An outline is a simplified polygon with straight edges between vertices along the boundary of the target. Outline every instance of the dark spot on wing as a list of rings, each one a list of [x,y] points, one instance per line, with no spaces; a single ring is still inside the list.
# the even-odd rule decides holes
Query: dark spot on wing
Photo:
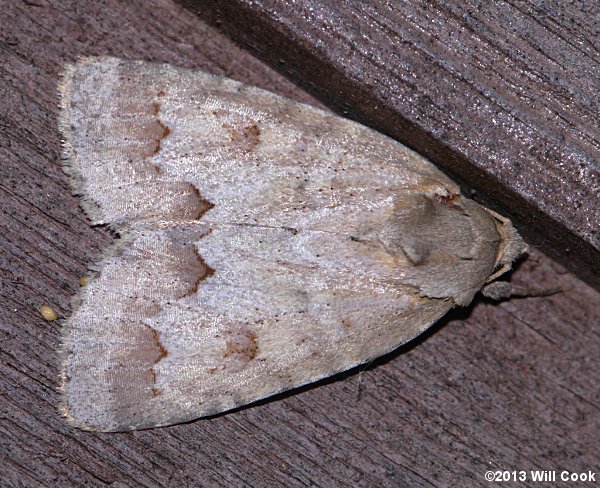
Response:
[[[250,153],[260,142],[259,137],[261,133],[259,128],[256,122],[251,120],[249,121],[227,123],[223,123],[222,127],[230,130],[231,138],[231,143],[233,147],[245,153]]]
[[[157,330],[150,326],[146,324],[144,324],[150,332],[151,336],[153,340],[156,353],[149,371],[152,384],[152,396],[155,397],[160,394],[160,390],[156,387],[157,377],[155,367],[160,361],[167,357],[169,353],[162,343],[160,339],[160,334]]]
[[[194,254],[196,258],[196,262],[194,266],[197,268],[197,276],[192,286],[181,297],[191,296],[197,293],[200,285],[203,281],[211,276],[215,273],[214,269],[207,265],[203,258],[200,254],[195,245],[194,248]]]
[[[223,355],[224,359],[237,359],[245,362],[249,362],[257,356],[258,352],[257,335],[251,331],[244,331],[240,332],[231,333],[226,341],[226,349]]]

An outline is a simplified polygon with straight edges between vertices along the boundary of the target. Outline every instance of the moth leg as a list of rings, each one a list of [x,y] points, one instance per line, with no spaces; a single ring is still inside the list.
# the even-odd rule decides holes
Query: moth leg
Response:
[[[506,281],[495,281],[483,287],[481,291],[482,295],[496,301],[500,301],[515,297],[532,297],[549,296],[564,291],[561,287],[542,289],[534,289],[513,284]]]

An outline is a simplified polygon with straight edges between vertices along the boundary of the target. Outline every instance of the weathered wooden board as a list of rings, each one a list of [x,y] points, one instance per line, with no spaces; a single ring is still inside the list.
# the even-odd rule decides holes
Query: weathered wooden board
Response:
[[[79,278],[113,238],[102,228],[90,228],[60,169],[56,87],[62,64],[84,54],[107,54],[171,62],[221,73],[312,103],[316,102],[184,9],[168,0],[144,2],[15,1],[3,1],[0,7],[0,302],[0,483],[1,487],[140,486],[483,486],[486,469],[564,469],[574,471],[599,470],[599,347],[600,295],[539,253],[523,262],[512,278],[521,283],[566,287],[566,292],[547,298],[515,300],[496,305],[481,300],[466,310],[458,310],[417,341],[371,366],[227,415],[167,428],[124,434],[93,434],[66,427],[56,413],[59,323],[42,321],[36,308],[51,304],[62,318],[69,313],[69,297],[77,290]]]

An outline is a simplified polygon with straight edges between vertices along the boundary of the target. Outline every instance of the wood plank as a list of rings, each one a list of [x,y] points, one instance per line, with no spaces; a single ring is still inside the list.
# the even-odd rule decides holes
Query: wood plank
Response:
[[[103,228],[90,227],[60,168],[56,86],[62,64],[84,54],[105,54],[175,63],[225,74],[313,104],[314,99],[247,54],[189,12],[169,0],[84,2],[61,0],[3,1],[0,18],[0,303],[0,483],[1,487],[95,486],[133,487],[190,486],[483,486],[486,469],[567,469],[576,472],[597,469],[600,456],[599,421],[599,294],[538,252],[522,263],[512,278],[521,283],[564,287],[566,292],[547,298],[514,300],[497,305],[481,300],[464,310],[456,310],[417,341],[369,366],[226,415],[167,428],[120,434],[94,434],[67,427],[57,415],[59,322],[43,322],[36,308],[50,304],[63,318],[69,314],[69,303],[81,276],[113,239]]]
[[[184,4],[318,97],[328,106],[392,136],[433,160],[467,188],[477,190],[479,199],[512,216],[529,242],[544,250],[596,287],[600,286],[600,103],[598,95],[600,88],[600,2],[502,2],[417,0],[409,2],[357,1],[323,2],[316,0],[184,0]]]

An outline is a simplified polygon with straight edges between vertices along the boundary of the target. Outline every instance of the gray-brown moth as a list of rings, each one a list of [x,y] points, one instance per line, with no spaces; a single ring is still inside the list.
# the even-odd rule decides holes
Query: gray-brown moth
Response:
[[[466,306],[483,286],[507,270],[526,247],[508,220],[462,196],[458,185],[417,154],[393,140],[359,124],[230,79],[167,65],[102,58],[86,58],[67,68],[61,86],[60,128],[64,137],[65,168],[91,222],[108,225],[121,237],[108,249],[74,302],[74,311],[64,327],[62,352],[63,412],[70,423],[85,430],[116,431],[163,426],[214,414],[338,373],[386,353],[414,338],[456,305]]]

